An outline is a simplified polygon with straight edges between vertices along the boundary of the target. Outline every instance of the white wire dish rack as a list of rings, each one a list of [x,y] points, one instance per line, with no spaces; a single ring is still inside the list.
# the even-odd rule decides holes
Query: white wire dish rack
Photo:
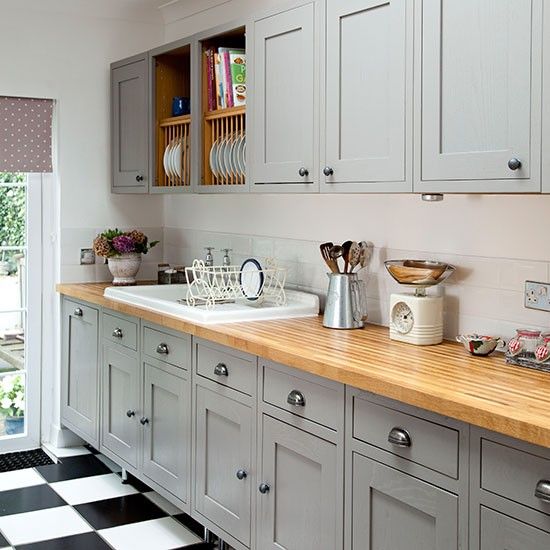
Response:
[[[273,260],[268,260],[263,268],[251,272],[242,270],[240,266],[206,266],[203,260],[194,260],[191,267],[186,268],[186,274],[188,285],[185,301],[188,306],[204,306],[208,309],[212,309],[218,304],[241,302],[251,306],[269,305],[276,306],[284,306],[287,302],[287,297],[285,291],[286,269],[277,267]]]

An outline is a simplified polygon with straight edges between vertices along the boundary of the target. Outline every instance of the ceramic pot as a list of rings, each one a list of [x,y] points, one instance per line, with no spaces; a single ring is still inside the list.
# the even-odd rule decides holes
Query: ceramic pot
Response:
[[[460,335],[456,337],[457,342],[462,343],[466,350],[470,352],[472,355],[479,356],[487,356],[493,352],[499,345],[504,348],[504,343],[499,337],[495,337],[475,334],[467,334],[465,335]]]
[[[137,284],[135,278],[139,270],[141,262],[141,253],[133,253],[128,253],[113,257],[108,258],[108,266],[110,271],[113,276],[113,286],[129,286]]]
[[[25,422],[24,416],[7,416],[5,419],[5,429],[6,435],[13,435],[20,434],[24,432],[24,420]]]

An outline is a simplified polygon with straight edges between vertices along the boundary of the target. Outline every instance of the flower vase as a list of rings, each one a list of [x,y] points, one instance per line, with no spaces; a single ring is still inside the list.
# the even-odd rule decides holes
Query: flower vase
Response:
[[[141,257],[141,253],[137,253],[126,253],[111,257],[108,258],[108,266],[110,271],[113,276],[113,286],[129,286],[137,284],[135,278],[139,270],[142,258]]]
[[[24,416],[7,416],[5,419],[5,431],[6,435],[13,435],[20,434],[24,432],[24,428],[25,420]]]

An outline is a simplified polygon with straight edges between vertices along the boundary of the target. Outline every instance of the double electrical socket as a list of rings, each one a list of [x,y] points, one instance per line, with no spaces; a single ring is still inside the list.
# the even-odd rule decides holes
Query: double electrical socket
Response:
[[[550,312],[550,283],[543,283],[531,281],[526,281],[525,285],[524,304],[526,308],[527,308]]]

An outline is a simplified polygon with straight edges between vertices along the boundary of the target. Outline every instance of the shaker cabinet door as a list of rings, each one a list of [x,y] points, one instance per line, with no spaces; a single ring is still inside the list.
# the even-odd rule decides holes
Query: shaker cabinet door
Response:
[[[337,448],[335,444],[265,415],[263,421],[261,468],[259,484],[258,550],[337,550],[342,548],[342,534],[339,524],[337,509],[342,506],[341,488],[337,482]]]
[[[316,99],[318,94],[316,62],[315,9],[313,3],[257,21],[254,27],[254,117],[254,139],[253,172],[254,184],[277,184],[294,183],[311,184],[314,180],[315,169],[316,117]]]
[[[111,69],[111,118],[112,146],[112,191],[120,193],[148,193],[148,135],[149,131],[148,116],[148,67],[147,56]]]
[[[351,550],[456,550],[460,548],[458,538],[458,497],[441,489],[358,454],[354,454],[352,468]]]
[[[416,174],[417,191],[482,192],[531,192],[540,191],[540,137],[542,2],[538,0],[424,0],[419,6],[419,30],[422,34],[418,50],[418,95],[421,99],[421,116],[416,125],[419,140],[420,172]]]
[[[190,387],[187,371],[166,365],[163,369],[144,363],[144,417],[147,421],[143,426],[144,435],[143,456],[143,474],[184,502],[188,502],[189,470],[190,440]]]
[[[541,530],[484,507],[481,507],[480,528],[480,550],[548,550],[550,547],[550,533]]]
[[[253,464],[252,447],[252,410],[247,406],[229,397],[221,395],[197,384],[196,392],[195,507],[199,513],[230,534],[246,546],[250,546],[252,473]]]
[[[92,445],[98,446],[99,440],[98,387],[99,381],[99,358],[98,329],[99,315],[98,310],[65,299],[63,303],[62,366],[61,379],[62,387],[61,391],[62,397],[61,416],[63,422]]]
[[[110,346],[104,346],[103,368],[102,445],[132,466],[137,467],[138,450],[140,442],[140,419],[144,416],[140,406],[139,359],[133,356],[129,356]]]
[[[405,0],[327,0],[326,136],[325,174],[326,190],[385,191],[411,191],[411,182],[406,183],[407,175],[406,168],[411,162],[406,153],[411,151],[412,129],[412,3]]]

